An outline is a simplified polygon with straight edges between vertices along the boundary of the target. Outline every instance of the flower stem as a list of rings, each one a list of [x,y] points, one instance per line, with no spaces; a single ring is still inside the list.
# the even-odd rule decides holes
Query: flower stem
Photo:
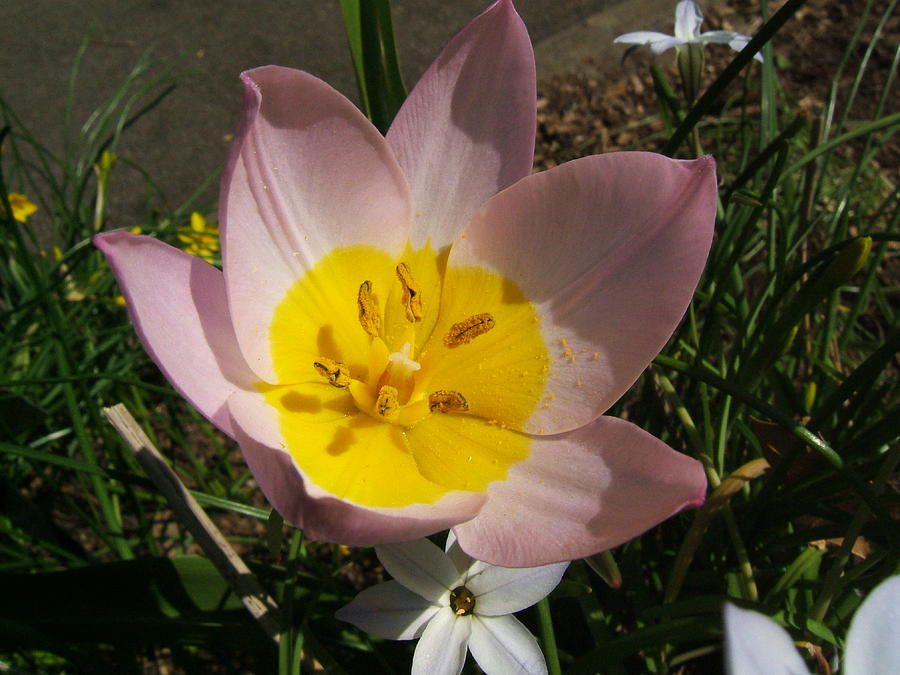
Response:
[[[544,652],[547,663],[549,675],[561,675],[562,671],[560,666],[556,642],[548,598],[544,597],[537,604],[541,637]]]

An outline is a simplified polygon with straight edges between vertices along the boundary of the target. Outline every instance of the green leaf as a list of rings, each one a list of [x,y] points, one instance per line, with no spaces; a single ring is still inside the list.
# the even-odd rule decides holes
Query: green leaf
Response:
[[[363,108],[367,116],[382,133],[386,132],[407,94],[400,70],[393,33],[389,0],[341,0],[341,8]]]
[[[760,346],[742,369],[743,380],[745,384],[755,382],[769,367],[776,360],[789,349],[797,333],[800,323],[806,314],[812,311],[817,305],[850,280],[862,267],[871,251],[872,239],[865,236],[846,241],[819,273],[803,284],[765,336]]]
[[[254,634],[264,643],[266,638],[209,560],[194,556],[170,558],[147,558],[102,564],[57,572],[34,574],[0,573],[0,592],[4,599],[0,612],[0,648],[39,648],[57,643],[85,642],[146,644],[162,642],[181,643],[241,641],[251,647]]]
[[[837,639],[831,630],[823,624],[813,619],[809,618],[806,621],[806,629],[818,637],[826,641],[835,646],[838,645]]]
[[[806,577],[809,570],[817,570],[826,551],[811,547],[806,547],[800,553],[788,567],[772,589],[766,599],[767,604],[774,597],[788,590],[792,587],[800,580]]]

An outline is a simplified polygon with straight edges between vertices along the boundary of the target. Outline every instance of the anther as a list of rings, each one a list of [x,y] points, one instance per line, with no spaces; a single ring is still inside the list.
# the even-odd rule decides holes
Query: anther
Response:
[[[378,337],[381,326],[381,317],[373,295],[372,285],[371,281],[366,280],[360,285],[358,293],[358,300],[359,322],[366,333],[373,337]]]
[[[397,265],[396,270],[397,275],[403,288],[402,302],[406,311],[406,317],[409,322],[417,322],[422,320],[423,316],[421,293],[421,288],[413,277],[409,266],[402,262]]]
[[[477,337],[491,330],[495,325],[495,321],[491,314],[487,313],[481,313],[472,316],[463,321],[453,324],[444,339],[444,344],[449,348],[453,348],[468,343]]]
[[[377,413],[384,418],[389,419],[397,415],[400,409],[398,390],[394,387],[389,385],[383,385],[379,391],[375,406]]]
[[[469,407],[467,402],[463,395],[458,392],[450,390],[438,390],[428,396],[429,408],[431,412],[439,412],[443,413],[468,411]]]
[[[323,357],[318,360],[313,362],[313,366],[320,375],[328,379],[329,383],[336,388],[345,388],[349,386],[352,380],[350,376],[349,370],[345,364]]]

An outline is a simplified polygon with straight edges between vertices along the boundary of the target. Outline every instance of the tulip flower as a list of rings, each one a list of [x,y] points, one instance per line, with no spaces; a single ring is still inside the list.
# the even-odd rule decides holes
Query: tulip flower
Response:
[[[376,555],[394,579],[366,589],[351,602],[336,613],[337,617],[379,637],[397,640],[418,639],[411,672],[432,675],[455,675],[462,671],[468,649],[484,673],[547,673],[545,661],[535,638],[512,614],[532,606],[551,592],[559,583],[568,565],[564,562],[534,568],[512,569],[498,567],[474,560],[464,553],[452,532],[448,535],[445,553],[427,539],[375,547]]]
[[[353,545],[407,541],[453,527],[463,549],[475,558],[506,566],[531,566],[582,557],[623,543],[705,497],[705,477],[701,466],[625,420],[601,415],[628,389],[671,335],[690,301],[709,251],[715,214],[716,184],[713,159],[678,161],[645,152],[589,156],[531,176],[536,112],[534,60],[527,32],[509,0],[498,0],[450,42],[411,93],[384,138],[345,97],[308,73],[269,65],[243,74],[246,107],[223,175],[220,210],[223,270],[151,238],[115,231],[95,238],[114,270],[141,342],[168,379],[211,422],[236,439],[264,495],[283,516],[315,539]]]
[[[893,576],[877,586],[859,607],[851,623],[846,642],[843,664],[839,671],[845,675],[894,675],[900,671],[900,644],[897,639],[897,627],[900,622],[900,576]],[[741,609],[727,602],[725,606],[726,662],[728,675],[807,675],[809,671],[797,651],[789,634],[771,619],[755,611]]]

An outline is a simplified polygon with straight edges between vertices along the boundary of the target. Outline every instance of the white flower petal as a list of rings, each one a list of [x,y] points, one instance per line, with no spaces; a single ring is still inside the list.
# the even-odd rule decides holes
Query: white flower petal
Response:
[[[445,546],[445,550],[447,555],[453,562],[460,576],[465,576],[470,569],[470,566],[477,562],[472,559],[469,555],[465,553],[459,545],[456,537],[452,530],[449,529]]]
[[[474,621],[469,639],[469,648],[478,665],[489,675],[521,673],[538,675],[548,673],[543,654],[534,636],[513,616],[486,617],[476,616]]]
[[[411,675],[459,675],[465,662],[467,647],[473,622],[471,616],[463,617],[456,617],[448,606],[439,610],[429,623],[417,644],[411,670]]]
[[[745,38],[745,43],[750,39],[732,31],[716,30],[718,31],[708,31],[701,34],[697,37],[697,41],[705,43],[712,43],[727,44],[738,38]]]
[[[654,54],[659,55],[672,48],[686,43],[688,42],[677,37],[670,37],[665,40],[657,41],[649,45]]]
[[[431,602],[440,603],[449,590],[453,589],[460,576],[453,562],[445,553],[427,539],[419,539],[414,541],[375,546],[376,555],[388,572],[405,587]]]
[[[886,580],[874,589],[858,609],[852,621],[847,638],[842,672],[848,675],[895,675],[900,672],[900,640],[898,640],[898,626],[900,626],[900,575]]]
[[[703,19],[702,13],[698,6],[691,0],[683,0],[676,6],[675,36],[686,42],[695,40],[699,32]]]
[[[352,624],[364,631],[385,639],[407,640],[419,637],[429,621],[440,608],[436,605],[432,604],[395,581],[388,581],[369,588],[363,591],[347,605],[338,610],[335,615],[338,619]]]
[[[809,672],[797,651],[789,634],[771,619],[755,611],[741,609],[727,602],[724,609],[725,631],[726,672],[730,675],[809,675]]]
[[[651,31],[636,31],[621,35],[615,38],[613,42],[617,43],[647,45],[658,42],[672,40],[673,36],[659,32]]]
[[[741,51],[744,49],[751,38],[747,36],[736,34],[734,38],[728,43],[730,48],[736,51]],[[764,58],[761,52],[757,52],[753,58],[761,63],[764,62]]]
[[[568,566],[568,561],[532,568],[507,568],[495,566],[486,566],[475,574],[470,573],[464,584],[476,595],[476,612],[482,616],[497,616],[517,612],[529,607],[548,595],[559,583]]]

